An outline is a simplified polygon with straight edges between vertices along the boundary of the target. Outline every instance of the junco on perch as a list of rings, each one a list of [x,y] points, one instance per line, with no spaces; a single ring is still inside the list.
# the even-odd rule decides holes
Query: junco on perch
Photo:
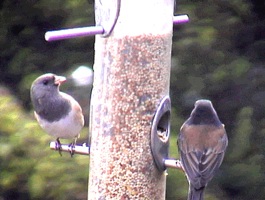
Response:
[[[54,74],[49,73],[39,76],[32,84],[30,94],[34,109],[34,113],[37,120],[40,126],[50,135],[56,137],[56,145],[58,150],[61,156],[61,144],[59,138],[68,139],[74,139],[70,145],[72,150],[70,153],[72,157],[74,152],[73,150],[75,146],[76,141],[80,134],[80,132],[84,125],[84,118],[81,107],[75,99],[71,96],[65,93],[59,91],[59,87],[62,83],[66,81],[66,78],[62,76],[58,76]]]
[[[212,179],[223,160],[224,156],[228,143],[226,132],[224,126],[221,122],[210,100],[198,100],[195,104],[195,108],[193,109],[189,118],[185,121],[180,130],[178,141],[178,145],[180,156],[180,158],[183,168],[185,171],[189,184],[189,191],[188,200],[203,200],[203,196],[204,190],[210,180]]]

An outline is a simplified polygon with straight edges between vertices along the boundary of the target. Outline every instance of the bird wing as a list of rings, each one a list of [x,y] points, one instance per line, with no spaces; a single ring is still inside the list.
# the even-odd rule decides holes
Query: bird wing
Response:
[[[198,126],[190,125],[184,125],[181,129],[178,141],[178,145],[180,153],[181,161],[190,182],[198,189],[207,185],[207,184],[213,177],[217,169],[218,169],[222,162],[227,144],[227,138],[224,127],[218,127],[202,125]]]
[[[75,110],[74,115],[75,115],[74,118],[76,124],[80,124],[83,128],[84,124],[84,117],[81,106],[79,104],[73,97],[65,93],[61,92],[60,91],[60,95],[66,99],[68,99],[71,104],[72,109]]]
[[[34,115],[35,119],[39,122],[39,116],[36,111],[34,111]]]

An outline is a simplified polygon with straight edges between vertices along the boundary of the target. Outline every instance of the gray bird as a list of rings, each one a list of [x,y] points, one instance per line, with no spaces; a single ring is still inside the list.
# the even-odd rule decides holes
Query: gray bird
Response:
[[[203,200],[204,190],[208,183],[213,177],[220,166],[223,160],[226,149],[228,144],[228,140],[224,126],[221,122],[210,100],[198,100],[195,104],[195,108],[193,109],[189,118],[185,121],[180,130],[180,133],[178,139],[178,147],[180,155],[180,159],[183,167],[185,171],[189,184],[189,189],[188,200]]]
[[[62,83],[66,81],[65,77],[55,75],[55,74],[48,73],[43,75],[39,77],[32,83],[30,95],[31,95],[31,100],[33,104],[35,116],[40,126],[50,135],[56,137],[57,144],[56,145],[58,150],[61,156],[61,144],[59,138],[68,139],[75,139],[70,145],[72,150],[71,155],[72,157],[76,141],[80,134],[80,132],[84,125],[84,118],[81,107],[75,99],[69,95],[65,93],[59,91],[59,87]]]

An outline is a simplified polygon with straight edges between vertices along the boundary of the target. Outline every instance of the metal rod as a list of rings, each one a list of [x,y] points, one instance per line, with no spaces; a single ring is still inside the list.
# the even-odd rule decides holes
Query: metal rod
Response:
[[[45,33],[45,40],[48,41],[53,41],[66,39],[79,37],[88,36],[99,34],[103,34],[104,32],[104,31],[103,27],[99,26],[92,26],[90,27],[84,27],[78,28],[66,29],[54,31],[49,31]]]
[[[99,26],[93,26],[89,27],[85,27],[68,29],[66,29],[53,31],[49,31],[45,33],[45,40],[48,41],[64,40],[65,39],[80,37],[89,36],[99,34],[103,34],[104,32],[104,31],[103,27]],[[177,16],[174,16],[173,19],[173,24],[180,24],[189,22],[189,19],[188,15],[181,15]]]
[[[74,150],[73,148],[74,154],[89,155],[90,150],[89,145],[88,147],[85,143],[81,146],[82,145],[75,145],[75,146]],[[63,144],[61,146],[61,151],[68,152],[70,153],[71,151],[71,146]],[[54,141],[50,143],[50,149],[58,151],[58,147],[57,149],[56,145],[57,147],[56,142],[55,143]]]
[[[180,24],[189,22],[189,19],[188,15],[177,15],[179,16],[174,16],[173,19],[173,24]]]
[[[171,168],[180,169],[184,171],[180,160],[172,159],[166,159],[164,162],[165,166],[169,168]]]

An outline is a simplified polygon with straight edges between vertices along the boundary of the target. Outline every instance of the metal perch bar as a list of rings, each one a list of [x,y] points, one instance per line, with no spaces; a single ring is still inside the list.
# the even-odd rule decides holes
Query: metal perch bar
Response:
[[[189,19],[188,15],[177,15],[179,16],[174,16],[173,19],[173,24],[180,24],[189,22]]]
[[[164,162],[164,163],[167,168],[171,168],[180,169],[184,171],[180,160],[172,159],[166,159]]]
[[[82,145],[75,145],[74,149],[73,147],[74,154],[87,155],[89,155],[90,150],[89,145],[88,147],[85,143],[81,146]],[[61,151],[68,152],[70,153],[71,151],[71,146],[63,144],[61,146]],[[51,142],[50,145],[50,149],[58,151],[58,147],[57,149],[56,145],[57,147],[56,142]]]
[[[84,27],[78,28],[66,29],[54,31],[49,31],[45,33],[45,40],[48,41],[62,40],[65,39],[73,38],[87,36],[99,34],[103,34],[104,32],[104,31],[103,27],[99,26],[92,26],[90,27]]]
[[[93,26],[89,27],[84,27],[68,29],[65,29],[53,31],[49,31],[45,33],[45,40],[50,42],[51,41],[61,40],[79,37],[90,36],[100,34],[104,34],[104,30],[103,27],[99,26]],[[189,22],[189,18],[188,15],[179,15],[173,17],[173,24],[180,24]]]

